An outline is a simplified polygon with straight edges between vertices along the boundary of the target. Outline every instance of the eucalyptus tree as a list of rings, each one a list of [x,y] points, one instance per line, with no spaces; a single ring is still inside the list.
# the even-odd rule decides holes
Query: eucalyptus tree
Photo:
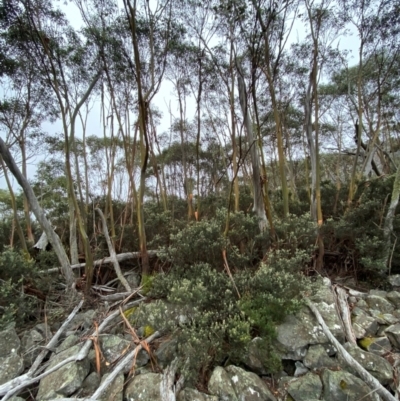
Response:
[[[77,261],[77,245],[75,224],[78,223],[79,229],[85,252],[86,262],[87,290],[90,288],[93,271],[92,258],[89,242],[75,194],[73,181],[71,155],[74,149],[75,133],[75,123],[80,109],[87,99],[99,80],[101,73],[98,69],[97,54],[94,48],[84,41],[80,35],[70,27],[65,17],[61,11],[54,8],[52,3],[46,0],[19,0],[14,10],[13,21],[10,27],[16,46],[34,66],[36,74],[40,77],[43,84],[51,89],[55,98],[62,124],[65,147],[65,160],[70,206],[70,245],[72,262]],[[76,88],[72,96],[71,88]]]
[[[352,171],[347,204],[351,205],[355,195],[357,179],[360,175],[357,170],[359,156],[362,150],[363,132],[368,138],[365,161],[362,167],[361,173],[372,160],[377,146],[379,147],[379,138],[382,122],[382,104],[383,94],[386,88],[388,73],[393,68],[395,59],[399,52],[399,30],[400,20],[398,3],[387,0],[363,0],[359,1],[349,0],[340,0],[343,21],[348,24],[356,30],[358,39],[358,63],[355,76],[355,85],[350,84],[351,78],[349,73],[348,80],[348,98],[352,105],[352,109],[355,115],[353,119],[356,132],[355,136],[357,148]],[[375,72],[376,80],[372,91],[367,89],[366,76],[370,65]]]
[[[132,72],[135,78],[137,89],[138,119],[139,136],[141,167],[140,174],[140,184],[137,196],[137,207],[139,242],[142,259],[142,277],[144,281],[149,273],[149,265],[143,208],[146,172],[149,158],[149,109],[152,100],[159,90],[163,79],[167,63],[167,57],[172,42],[178,40],[182,32],[181,27],[173,23],[172,11],[173,12],[172,2],[168,0],[160,1],[153,8],[148,1],[132,0],[123,0],[124,8],[129,25],[133,49],[133,61]]]
[[[258,66],[266,77],[270,97],[271,107],[273,113],[275,124],[275,132],[277,141],[279,165],[284,211],[284,216],[287,216],[289,212],[289,199],[287,186],[286,167],[285,168],[286,160],[284,149],[284,144],[282,131],[280,101],[277,97],[276,79],[279,74],[281,59],[288,41],[289,35],[293,26],[294,16],[297,12],[298,6],[298,0],[283,1],[267,0],[251,0],[252,9],[249,10],[253,23],[258,23],[260,35],[260,41],[263,47],[263,57]]]
[[[0,16],[0,39],[5,66],[1,72],[3,87],[0,103],[0,128],[8,139],[8,143],[12,145],[14,154],[17,147],[21,155],[17,159],[21,161],[22,174],[27,178],[27,163],[30,158],[37,155],[42,143],[44,135],[40,125],[45,121],[54,121],[58,111],[54,108],[51,93],[42,83],[41,78],[36,74],[35,66],[26,54],[21,50],[12,28],[18,8],[18,3],[10,1],[4,3],[2,12]],[[33,244],[34,240],[31,223],[29,205],[24,194],[24,213],[26,225],[26,234],[29,243]]]
[[[238,144],[238,132],[237,128],[239,119],[236,114],[236,107],[242,108],[243,122],[247,136],[248,147],[252,165],[251,171],[253,198],[253,209],[260,220],[260,226],[263,230],[266,226],[267,216],[271,229],[273,229],[271,209],[269,202],[267,187],[266,173],[263,167],[263,173],[260,172],[260,157],[263,161],[262,144],[259,135],[258,126],[252,123],[252,113],[255,109],[252,83],[255,83],[255,76],[251,75],[248,91],[246,81],[248,77],[245,71],[247,64],[243,63],[248,57],[249,43],[243,38],[247,35],[242,27],[247,17],[246,6],[242,1],[235,2],[221,2],[214,7],[215,17],[215,24],[218,28],[218,33],[222,39],[218,47],[213,48],[205,47],[211,56],[216,68],[225,87],[225,91],[230,110],[230,119],[228,127],[230,131],[233,152],[232,156],[233,184],[235,203],[235,210],[239,210],[239,169],[240,159],[243,155],[243,150]],[[253,135],[254,127],[257,134]]]
[[[186,154],[187,148],[187,143],[191,142],[189,135],[191,130],[188,123],[187,106],[187,100],[190,95],[190,83],[192,78],[189,63],[190,54],[194,51],[190,43],[183,43],[178,46],[174,46],[169,56],[169,61],[167,71],[167,77],[173,84],[177,99],[179,117],[174,121],[173,111],[170,107],[171,121],[172,119],[171,134],[175,132],[179,134],[181,146],[181,153],[183,173],[183,187],[188,207],[188,220],[194,218],[193,201],[193,180],[191,176],[192,170],[188,165],[187,161],[188,155]]]

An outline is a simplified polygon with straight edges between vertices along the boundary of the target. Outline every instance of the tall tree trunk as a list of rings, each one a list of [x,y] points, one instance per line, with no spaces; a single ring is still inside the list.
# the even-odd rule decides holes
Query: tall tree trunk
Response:
[[[252,69],[252,80],[251,89],[253,101],[254,113],[256,119],[257,135],[257,142],[259,150],[261,157],[261,167],[262,175],[260,175],[260,184],[262,187],[264,204],[265,214],[268,220],[269,225],[271,233],[273,238],[275,238],[275,231],[272,216],[272,210],[268,190],[268,178],[264,155],[262,138],[260,130],[260,124],[258,110],[256,91],[256,78],[255,76],[256,66],[257,65],[253,64]]]
[[[138,233],[139,237],[140,249],[142,256],[142,282],[147,282],[147,277],[150,273],[149,256],[148,257],[146,235],[144,221],[144,212],[143,207],[145,184],[145,177],[149,154],[148,136],[147,129],[147,115],[148,105],[147,101],[144,97],[142,86],[141,69],[141,65],[138,41],[137,37],[136,16],[136,0],[134,2],[133,8],[128,0],[124,0],[130,16],[129,21],[131,29],[131,33],[134,53],[137,90],[138,96],[139,114],[138,119],[141,155],[140,187],[138,192],[137,205]]]
[[[350,183],[349,187],[348,202],[348,209],[352,204],[356,190],[357,166],[361,148],[362,134],[363,117],[362,94],[362,80],[363,58],[363,40],[360,45],[359,54],[359,64],[357,74],[357,88],[358,104],[357,108],[358,114],[358,124],[356,124],[357,146],[356,154],[353,165],[352,170]]]
[[[30,215],[29,204],[28,200],[24,194],[23,204],[24,202],[24,213],[26,225],[28,244],[29,242],[32,246],[34,243],[34,236],[32,231],[32,227]],[[21,144],[22,166],[22,172],[23,176],[27,179],[27,164],[26,151],[25,140],[23,140]]]
[[[252,179],[254,195],[254,202],[253,209],[260,220],[260,229],[263,230],[267,227],[267,221],[264,208],[264,203],[262,191],[262,181],[261,181],[257,141],[254,137],[252,125],[249,114],[247,100],[246,88],[241,67],[237,61],[238,75],[238,80],[239,98],[244,120],[244,124],[246,129],[252,165]]]
[[[20,224],[19,219],[16,203],[15,196],[11,183],[9,179],[7,170],[3,159],[1,155],[0,156],[0,160],[7,185],[10,194],[11,204],[13,211],[14,218],[14,222],[17,232],[21,245],[21,247],[24,253],[27,258],[30,258],[29,252],[27,246],[22,228]]]
[[[57,256],[61,266],[61,270],[66,280],[67,286],[70,290],[74,288],[75,278],[68,259],[60,239],[53,229],[46,217],[44,212],[41,208],[28,181],[19,170],[4,141],[0,137],[0,152],[6,165],[14,176],[26,195],[31,208],[37,219],[47,236]]]
[[[313,219],[317,224],[317,239],[319,251],[316,263],[316,268],[318,272],[321,268],[323,263],[324,251],[324,245],[320,228],[323,222],[321,202],[320,179],[319,146],[319,112],[318,89],[318,34],[321,24],[321,16],[317,17],[317,33],[313,25],[313,19],[311,13],[311,6],[306,2],[307,9],[310,25],[311,35],[313,42],[313,60],[309,83],[306,94],[305,101],[305,106],[306,130],[310,153],[311,163],[312,182],[311,189],[311,215]],[[311,120],[312,116],[312,107],[314,101],[314,122],[315,140],[312,134],[313,129]],[[313,88],[311,96],[311,88]]]
[[[395,178],[392,191],[391,200],[385,219],[384,224],[384,237],[386,246],[385,253],[385,260],[390,272],[390,262],[389,264],[390,259],[391,245],[391,235],[393,231],[393,221],[395,216],[395,212],[399,201],[400,191],[400,166],[396,170]]]

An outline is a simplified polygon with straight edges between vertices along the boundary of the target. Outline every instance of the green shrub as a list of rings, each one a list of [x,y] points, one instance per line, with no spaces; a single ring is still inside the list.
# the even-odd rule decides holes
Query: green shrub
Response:
[[[234,213],[230,213],[229,228],[230,228],[226,239],[224,235],[227,213],[226,209],[222,208],[217,210],[215,217],[208,219],[204,219],[198,222],[190,222],[180,230],[178,230],[170,236],[170,244],[168,248],[164,248],[164,257],[174,264],[182,266],[190,266],[196,263],[207,263],[217,269],[222,270],[224,265],[222,253],[223,249],[227,248],[227,258],[229,266],[234,269],[241,269],[253,265],[262,259],[261,249],[266,234],[259,234],[258,222],[255,216],[247,215],[242,212]]]
[[[275,336],[275,325],[281,322],[287,314],[297,311],[302,304],[301,299],[302,292],[311,290],[309,282],[302,276],[301,271],[309,258],[307,252],[299,250],[290,256],[288,251],[278,251],[272,253],[267,264],[262,264],[256,272],[244,270],[233,276],[242,297],[238,298],[236,290],[228,276],[223,272],[218,272],[207,263],[198,263],[191,266],[174,266],[168,274],[159,274],[154,278],[150,296],[156,298],[160,298],[164,301],[155,303],[150,314],[146,307],[146,313],[142,315],[143,323],[158,327],[163,327],[174,334],[180,345],[178,351],[181,361],[181,369],[188,380],[196,380],[198,375],[215,365],[227,359],[233,363],[242,361],[253,335],[262,336],[265,359],[265,367],[272,372],[279,369],[279,359],[275,354],[272,343]],[[166,318],[168,305],[178,306],[179,314],[185,316],[184,323],[178,318]]]
[[[1,312],[0,325],[0,330],[13,322],[19,325],[33,318],[38,318],[38,310],[41,301],[34,297],[25,294],[24,287],[31,286],[42,291],[46,291],[48,283],[40,277],[38,270],[33,260],[27,260],[22,252],[17,252],[9,249],[0,254],[0,308]]]

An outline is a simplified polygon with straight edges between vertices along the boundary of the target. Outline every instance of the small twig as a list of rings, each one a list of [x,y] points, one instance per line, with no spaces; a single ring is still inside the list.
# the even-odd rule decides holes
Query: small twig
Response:
[[[0,388],[0,395],[6,394],[15,387],[19,385],[26,380],[29,380],[35,373],[38,369],[40,365],[47,355],[50,350],[51,352],[56,345],[57,345],[59,338],[78,311],[82,307],[84,300],[81,300],[80,302],[74,309],[63,323],[59,329],[49,342],[43,349],[37,357],[31,367],[27,373],[1,385]]]
[[[226,256],[226,251],[224,248],[222,252],[224,262],[224,266],[231,281],[237,293],[239,300],[241,297],[241,296],[238,289],[236,285],[233,277],[228,264]]]
[[[69,363],[83,360],[87,356],[92,344],[92,339],[89,338],[78,353],[70,357],[65,359],[53,367],[41,374],[32,378],[27,377],[24,375],[12,380],[13,385],[11,387],[9,382],[0,386],[0,396],[4,395],[3,401],[5,401],[23,389],[33,384]],[[121,311],[117,310],[108,316],[94,332],[91,337],[102,332],[114,318],[118,317]],[[131,303],[125,306],[126,309],[138,304],[147,298],[142,298]]]
[[[143,348],[142,341],[134,350],[129,353],[118,363],[114,369],[101,384],[92,396],[93,399],[100,398],[106,389],[113,381],[122,370],[130,363],[132,363],[135,354]],[[161,335],[161,331],[156,331],[144,341],[148,344]]]

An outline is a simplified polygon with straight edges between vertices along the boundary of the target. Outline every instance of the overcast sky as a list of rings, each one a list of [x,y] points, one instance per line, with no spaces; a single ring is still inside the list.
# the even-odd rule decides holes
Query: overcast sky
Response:
[[[173,90],[173,86],[171,82],[164,80],[160,88],[159,92],[155,97],[152,102],[162,113],[162,117],[161,122],[157,129],[159,134],[168,131],[171,118],[169,108],[175,117],[178,117],[179,113],[178,105],[176,99],[176,95]],[[88,118],[87,131],[87,135],[103,135],[99,102],[93,106],[93,108]],[[78,8],[71,2],[67,3],[59,3],[60,7],[66,14],[72,25],[75,29],[80,29],[82,25],[82,20]],[[349,63],[355,64],[354,54],[357,54],[358,40],[355,34],[339,42],[339,48],[351,51]],[[296,42],[303,39],[305,35],[305,30],[301,21],[299,19],[295,24],[290,39],[290,43]],[[36,171],[36,165],[39,160],[43,160],[50,156],[40,152],[30,160],[28,174],[29,178],[33,178]],[[55,123],[45,122],[42,127],[44,132],[51,134],[62,134],[61,120]],[[191,119],[195,112],[195,103],[193,99],[188,99],[187,105],[188,119]],[[76,129],[76,133],[77,137],[81,137],[82,131],[79,122],[77,122]],[[0,188],[7,188],[4,176],[0,176]],[[12,176],[13,188],[19,187]],[[5,140],[5,133],[0,130],[1,137]],[[4,93],[0,86],[0,96],[4,96]]]

